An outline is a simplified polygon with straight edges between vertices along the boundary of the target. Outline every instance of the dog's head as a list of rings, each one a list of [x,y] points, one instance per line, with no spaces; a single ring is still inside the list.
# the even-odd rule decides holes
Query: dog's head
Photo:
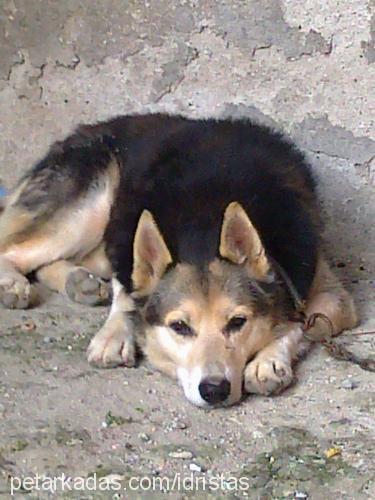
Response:
[[[218,257],[203,268],[182,262],[173,264],[171,255],[151,213],[144,211],[140,219],[134,241],[134,264],[132,278],[136,294],[146,299],[142,312],[146,337],[145,352],[151,363],[165,373],[178,378],[189,401],[203,407],[220,404],[232,404],[241,398],[243,370],[250,359],[274,338],[276,328],[285,322],[285,296],[276,280],[258,234],[242,207],[237,203],[230,203],[225,212],[220,237]]]

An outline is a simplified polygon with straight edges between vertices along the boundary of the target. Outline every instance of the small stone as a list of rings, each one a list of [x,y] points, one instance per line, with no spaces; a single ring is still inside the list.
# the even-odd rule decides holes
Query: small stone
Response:
[[[308,497],[308,495],[306,493],[298,491],[296,491],[295,494],[295,498],[298,499],[307,499]]]
[[[141,433],[137,436],[144,442],[150,442],[151,439],[149,435],[145,433]]]
[[[342,382],[341,387],[345,389],[350,390],[356,389],[359,385],[359,383],[353,380],[349,379],[346,379]]]
[[[189,470],[193,472],[202,472],[202,467],[198,464],[194,463],[190,463],[189,466]]]
[[[25,321],[21,326],[21,330],[25,332],[31,331],[36,329],[36,324],[31,320],[27,320],[29,321]]]
[[[175,458],[186,460],[193,458],[193,454],[190,451],[186,450],[179,450],[178,451],[170,452],[168,457]]]
[[[43,339],[43,343],[48,344],[55,342],[57,340],[54,338],[49,336],[45,336]]]
[[[324,452],[324,453],[327,459],[329,459],[336,456],[341,454],[341,448],[337,447],[332,447],[328,449]]]
[[[177,429],[183,430],[187,428],[188,427],[186,423],[182,421],[177,420],[172,424],[172,428]]]

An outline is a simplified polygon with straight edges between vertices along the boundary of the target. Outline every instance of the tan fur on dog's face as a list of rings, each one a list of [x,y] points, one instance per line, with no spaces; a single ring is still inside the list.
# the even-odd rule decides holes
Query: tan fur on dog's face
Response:
[[[133,278],[139,295],[148,297],[142,312],[146,333],[143,349],[152,364],[158,369],[179,380],[189,401],[199,406],[226,405],[235,403],[241,398],[243,372],[248,361],[260,350],[274,339],[273,328],[285,320],[283,313],[283,297],[277,284],[272,282],[269,265],[259,238],[242,208],[237,204],[231,204],[226,211],[220,243],[220,253],[226,260],[218,258],[201,270],[190,264],[182,263],[168,269],[171,257],[151,214],[142,215],[135,242],[135,264]]]
[[[243,371],[248,360],[273,339],[272,329],[274,321],[269,315],[263,315],[260,309],[261,305],[254,302],[255,297],[245,293],[242,287],[245,281],[243,276],[227,263],[216,262],[206,273],[200,273],[194,267],[187,265],[178,265],[166,279],[159,291],[150,301],[145,310],[146,319],[156,325],[147,327],[145,352],[152,364],[162,371],[179,380],[189,401],[199,406],[208,406],[209,402],[202,398],[199,388],[202,382],[208,380],[227,380],[230,384],[230,392],[222,403],[232,404],[241,398]],[[181,325],[179,334],[174,330],[175,325]]]

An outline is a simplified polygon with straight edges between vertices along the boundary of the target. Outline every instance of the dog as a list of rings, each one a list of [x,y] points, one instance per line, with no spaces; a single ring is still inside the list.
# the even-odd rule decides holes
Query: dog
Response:
[[[40,282],[78,302],[93,305],[112,300],[109,316],[88,347],[88,362],[101,367],[135,366],[137,345],[153,366],[179,381],[188,400],[197,406],[209,408],[238,402],[244,393],[277,394],[292,383],[292,367],[302,347],[306,347],[301,324],[295,321],[296,301],[303,305],[306,315],[319,313],[328,318],[331,328],[318,317],[310,336],[338,335],[342,330],[354,327],[358,322],[353,300],[331,271],[323,255],[320,238],[321,225],[313,174],[302,153],[279,133],[245,119],[238,120],[192,119],[164,114],[126,115],[95,125],[82,125],[68,138],[53,145],[47,155],[23,176],[8,197],[0,221],[0,302],[8,308],[27,308],[36,303],[35,286],[27,277],[32,272]]]

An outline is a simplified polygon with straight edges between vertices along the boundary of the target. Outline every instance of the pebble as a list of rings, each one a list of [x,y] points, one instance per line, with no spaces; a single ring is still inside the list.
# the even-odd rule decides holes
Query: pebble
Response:
[[[190,451],[186,450],[182,450],[178,451],[170,452],[168,456],[172,458],[175,458],[187,460],[193,458],[193,454]]]
[[[187,428],[188,427],[186,423],[182,421],[177,420],[172,423],[172,428],[174,429],[178,429],[183,430]]]
[[[342,388],[350,390],[356,389],[359,385],[359,383],[353,380],[349,379],[345,379],[342,383],[341,386]]]
[[[195,472],[202,472],[202,467],[199,465],[195,463],[190,463],[189,468],[190,471]]]
[[[151,439],[149,435],[145,433],[141,433],[137,436],[144,442],[150,442]]]
[[[45,336],[43,339],[43,343],[47,344],[55,342],[57,340],[54,338],[49,336]]]
[[[295,493],[295,498],[298,499],[307,499],[308,497],[308,495],[306,493],[297,491]]]
[[[26,320],[21,326],[21,330],[25,332],[28,332],[36,329],[36,326],[35,322],[31,320]]]

